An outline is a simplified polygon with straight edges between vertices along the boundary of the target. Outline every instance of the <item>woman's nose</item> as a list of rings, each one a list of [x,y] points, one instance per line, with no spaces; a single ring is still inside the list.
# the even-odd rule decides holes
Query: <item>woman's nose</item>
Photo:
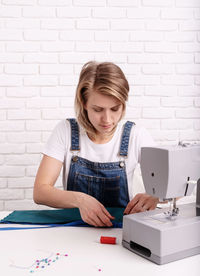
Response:
[[[103,114],[103,118],[102,118],[104,122],[110,122],[110,112],[109,111],[105,111]]]

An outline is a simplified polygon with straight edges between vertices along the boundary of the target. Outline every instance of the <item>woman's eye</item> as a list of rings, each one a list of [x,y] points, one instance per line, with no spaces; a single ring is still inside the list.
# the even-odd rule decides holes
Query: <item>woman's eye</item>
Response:
[[[92,109],[96,112],[101,112],[101,110],[99,109]]]
[[[115,112],[119,110],[119,108],[112,108],[111,110]]]

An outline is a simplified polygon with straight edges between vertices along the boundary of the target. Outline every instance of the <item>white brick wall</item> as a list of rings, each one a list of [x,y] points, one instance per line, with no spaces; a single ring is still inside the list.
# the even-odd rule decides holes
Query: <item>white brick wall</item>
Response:
[[[0,210],[43,208],[34,204],[32,200],[32,192],[34,179],[41,157],[40,152],[50,133],[59,120],[74,115],[73,106],[74,94],[81,66],[89,60],[106,61],[112,61],[116,63],[123,69],[130,83],[130,94],[126,117],[133,120],[149,129],[154,138],[161,144],[176,144],[179,140],[192,141],[200,141],[200,0],[100,0],[0,0]],[[57,186],[61,187],[61,178],[58,179]]]

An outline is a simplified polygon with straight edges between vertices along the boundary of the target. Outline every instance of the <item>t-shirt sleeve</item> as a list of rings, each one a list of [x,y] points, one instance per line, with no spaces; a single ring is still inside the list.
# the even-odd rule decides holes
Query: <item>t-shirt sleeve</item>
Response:
[[[69,139],[69,128],[66,120],[63,120],[57,124],[50,136],[42,152],[42,153],[46,155],[54,158],[62,162],[64,161],[64,159],[68,142],[67,140]]]

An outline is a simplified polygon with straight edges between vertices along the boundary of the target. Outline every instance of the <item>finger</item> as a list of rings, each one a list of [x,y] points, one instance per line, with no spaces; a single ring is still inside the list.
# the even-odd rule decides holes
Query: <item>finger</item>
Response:
[[[99,218],[104,225],[104,226],[111,227],[113,225],[111,221],[110,222],[110,218],[103,213],[102,213],[98,215]]]
[[[101,207],[103,213],[110,219],[115,219],[115,217],[113,217],[103,205],[101,205],[102,209]]]

